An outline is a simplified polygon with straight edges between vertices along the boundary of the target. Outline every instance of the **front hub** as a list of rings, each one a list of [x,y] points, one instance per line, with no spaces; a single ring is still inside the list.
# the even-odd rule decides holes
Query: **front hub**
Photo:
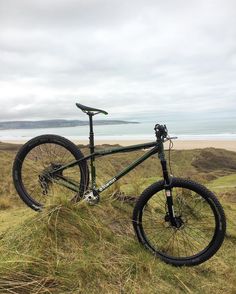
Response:
[[[174,228],[180,229],[184,224],[183,220],[181,216],[175,216],[174,219],[174,225],[171,226],[174,227],[176,227]],[[168,222],[171,223],[169,214],[167,213],[165,216],[164,220],[166,221],[164,222]]]
[[[182,216],[179,216],[175,217],[176,228],[179,229],[184,225],[184,223],[181,217]]]

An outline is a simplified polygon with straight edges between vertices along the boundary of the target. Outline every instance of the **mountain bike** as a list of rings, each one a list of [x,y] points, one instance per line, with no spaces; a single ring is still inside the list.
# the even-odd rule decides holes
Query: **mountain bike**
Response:
[[[77,107],[89,116],[89,147],[90,153],[84,156],[79,148],[73,143],[64,137],[49,134],[35,137],[22,146],[16,156],[13,167],[13,178],[15,187],[22,200],[31,208],[37,211],[42,210],[54,195],[62,192],[73,201],[77,202],[82,199],[90,204],[95,204],[99,202],[100,194],[125,175],[153,155],[157,154],[161,164],[163,175],[163,179],[146,188],[137,200],[133,211],[132,224],[139,242],[155,255],[165,262],[177,266],[191,266],[199,264],[207,260],[215,254],[220,247],[224,239],[226,228],[226,221],[223,209],[215,195],[204,186],[191,180],[173,177],[169,175],[164,149],[164,142],[171,140],[165,125],[156,124],[154,129],[156,137],[155,141],[136,145],[98,150],[94,146],[93,116],[100,113],[107,115],[106,111],[76,103]],[[126,152],[131,152],[137,150],[143,150],[142,156],[130,164],[104,184],[98,187],[96,181],[95,159],[103,156]],[[88,166],[90,160],[90,173]]]

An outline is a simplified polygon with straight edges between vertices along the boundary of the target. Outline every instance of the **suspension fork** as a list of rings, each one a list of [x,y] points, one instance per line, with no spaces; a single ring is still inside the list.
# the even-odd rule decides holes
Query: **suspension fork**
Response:
[[[160,146],[158,154],[159,158],[161,163],[164,181],[164,185],[166,198],[168,211],[169,219],[171,225],[177,227],[173,202],[172,191],[171,183],[171,179],[168,172],[166,159],[165,158],[163,143],[164,142],[160,142]]]
[[[169,177],[169,173],[168,173],[166,160],[161,160],[162,171],[163,171],[165,193],[166,197],[167,205],[168,209],[169,219],[172,226],[176,226],[175,212],[174,209],[172,193],[171,182],[171,178]]]

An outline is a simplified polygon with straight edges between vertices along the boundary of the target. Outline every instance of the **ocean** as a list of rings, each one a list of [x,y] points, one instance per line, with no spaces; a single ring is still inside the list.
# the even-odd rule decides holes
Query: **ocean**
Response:
[[[181,140],[236,140],[236,118],[231,118],[233,117],[219,121],[216,119],[206,120],[208,119],[198,120],[178,121],[173,119],[166,122],[169,133],[172,136],[176,136]],[[151,121],[147,121],[136,124],[106,125],[95,125],[94,128],[95,137],[99,140],[155,140],[154,128],[155,122]],[[55,134],[63,136],[73,140],[84,140],[88,139],[89,126],[78,126],[76,127],[53,128],[35,129],[0,130],[0,141],[24,140],[25,141],[42,134]],[[164,124],[165,122],[158,122]]]

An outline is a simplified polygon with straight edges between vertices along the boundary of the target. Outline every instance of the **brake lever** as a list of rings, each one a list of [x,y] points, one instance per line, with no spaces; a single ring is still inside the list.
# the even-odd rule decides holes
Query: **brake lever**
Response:
[[[170,140],[174,140],[179,138],[177,137],[169,137],[165,138],[164,142],[166,142]]]

